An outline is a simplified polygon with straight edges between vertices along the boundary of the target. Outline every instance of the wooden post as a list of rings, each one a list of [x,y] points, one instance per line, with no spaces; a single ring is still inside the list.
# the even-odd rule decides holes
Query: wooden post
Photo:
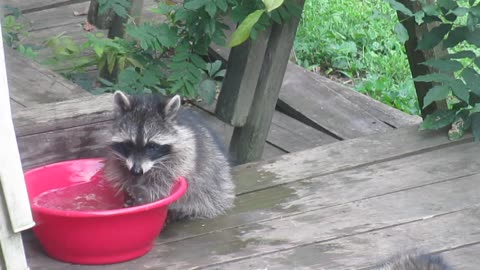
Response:
[[[298,17],[293,17],[286,23],[281,25],[277,24],[273,24],[259,78],[256,88],[252,104],[246,122],[244,126],[235,128],[230,145],[231,156],[237,164],[258,160],[261,158],[266,140],[281,87],[295,37],[300,18]],[[303,8],[304,0],[295,1]]]
[[[88,15],[88,22],[94,25],[100,29],[109,29],[108,34],[108,38],[112,39],[116,37],[125,38],[125,26],[130,16],[136,24],[140,23],[141,16],[143,11],[143,6],[144,0],[130,0],[131,6],[129,9],[128,14],[129,17],[123,18],[119,16],[111,9],[105,14],[98,14],[99,7],[98,0],[91,0]],[[106,64],[99,72],[99,76],[110,81],[116,81],[118,74],[118,70],[115,66],[111,74]]]
[[[4,269],[21,270],[28,269],[21,236],[20,232],[32,227],[34,224],[32,216],[22,168],[11,114],[9,92],[6,69],[2,35],[0,29],[0,135],[0,142],[2,146],[0,153],[0,269]]]
[[[246,123],[249,111],[253,100],[263,61],[270,33],[270,29],[259,34],[255,41],[249,40],[231,50],[227,64],[227,71],[218,100],[215,113],[219,119],[236,127],[241,127]]]
[[[419,64],[429,59],[439,58],[447,54],[446,50],[442,48],[442,42],[434,48],[429,50],[416,50],[418,42],[422,35],[439,24],[433,23],[420,26],[416,24],[414,17],[409,18],[401,12],[397,12],[398,17],[407,30],[410,38],[405,44],[406,51],[412,76],[414,78],[421,75],[425,75],[433,72],[435,70],[429,67]],[[443,109],[447,107],[446,101],[441,101],[435,102],[423,109],[424,99],[428,91],[432,88],[433,84],[429,82],[414,82],[422,117],[425,118],[427,114],[429,114],[439,109]],[[414,13],[422,9],[419,1],[401,0],[399,1]],[[434,0],[428,0],[427,3],[434,3]]]
[[[109,29],[108,36],[109,38],[120,37],[122,38],[125,37],[125,25],[128,21],[128,17],[127,18],[123,18],[115,14],[114,13],[113,19],[111,25]],[[143,9],[144,0],[130,0],[131,4],[131,6],[128,12],[129,16],[129,17],[133,18],[134,22],[139,25]]]
[[[105,14],[98,14],[99,6],[98,0],[91,0],[88,13],[87,20],[89,23],[93,25],[99,29],[109,29],[111,26],[114,14],[113,10],[111,9]]]

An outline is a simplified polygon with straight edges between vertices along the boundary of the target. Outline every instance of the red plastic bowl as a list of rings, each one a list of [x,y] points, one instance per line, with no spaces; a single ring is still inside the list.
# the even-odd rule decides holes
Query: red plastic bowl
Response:
[[[164,225],[167,213],[168,205],[179,199],[186,192],[187,182],[183,177],[179,178],[172,190],[170,196],[155,202],[135,207],[123,208],[123,195],[107,185],[99,185],[102,181],[103,159],[82,159],[56,163],[30,170],[25,173],[26,183],[33,215],[36,225],[33,229],[35,235],[48,255],[60,261],[81,264],[110,264],[129,260],[142,256],[150,251],[155,240],[159,235]],[[68,191],[93,190],[103,203],[107,203],[111,210],[67,210],[58,207],[56,200],[61,201],[62,199],[58,192]],[[46,204],[39,203],[39,197],[53,191],[55,195],[50,194]],[[65,200],[66,205],[73,202],[74,198],[69,201]]]

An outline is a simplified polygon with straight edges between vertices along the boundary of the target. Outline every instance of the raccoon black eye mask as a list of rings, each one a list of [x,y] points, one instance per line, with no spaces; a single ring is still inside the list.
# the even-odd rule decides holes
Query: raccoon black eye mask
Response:
[[[135,152],[141,152],[145,154],[150,160],[154,161],[163,157],[171,153],[171,145],[165,144],[159,144],[152,142],[147,143],[144,147],[136,147],[134,143],[130,141],[125,142],[113,142],[110,146],[113,151],[121,156],[126,159]]]

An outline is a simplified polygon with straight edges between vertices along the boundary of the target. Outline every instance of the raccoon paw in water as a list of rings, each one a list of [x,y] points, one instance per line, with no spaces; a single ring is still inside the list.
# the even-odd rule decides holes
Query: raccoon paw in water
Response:
[[[130,207],[137,206],[149,203],[149,196],[147,191],[145,187],[139,186],[129,186],[124,192],[124,207]]]

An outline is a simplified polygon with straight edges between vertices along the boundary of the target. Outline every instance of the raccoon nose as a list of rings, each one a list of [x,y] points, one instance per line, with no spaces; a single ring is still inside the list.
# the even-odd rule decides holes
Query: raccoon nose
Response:
[[[143,174],[143,170],[142,167],[135,164],[132,168],[131,171],[132,174],[136,176],[139,176]]]

